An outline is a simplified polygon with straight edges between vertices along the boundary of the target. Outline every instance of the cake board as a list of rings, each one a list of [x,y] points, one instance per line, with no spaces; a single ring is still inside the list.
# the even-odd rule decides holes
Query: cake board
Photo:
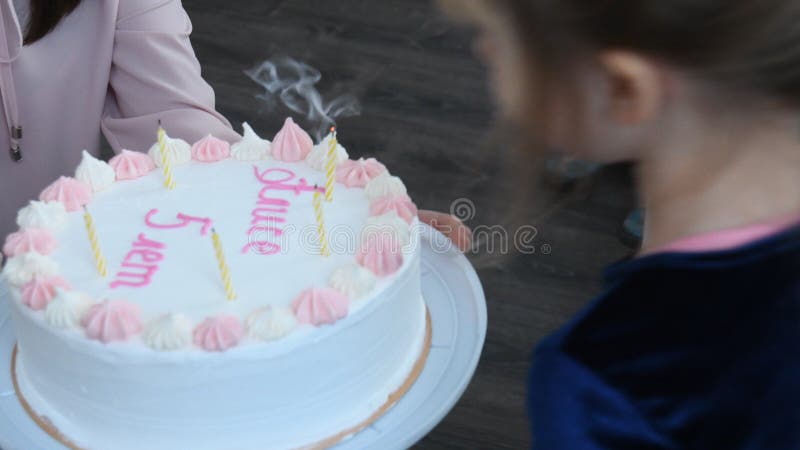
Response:
[[[414,385],[388,412],[361,432],[331,448],[333,450],[363,450],[368,449],[399,450],[408,448],[425,436],[447,415],[464,392],[476,369],[486,336],[487,318],[485,298],[477,275],[465,256],[452,246],[444,235],[423,224],[421,232],[422,258],[422,291],[430,314],[432,329],[431,348],[426,364]],[[53,439],[30,418],[21,405],[14,390],[10,368],[15,339],[8,304],[10,300],[4,284],[0,282],[0,450],[65,450],[66,448]]]

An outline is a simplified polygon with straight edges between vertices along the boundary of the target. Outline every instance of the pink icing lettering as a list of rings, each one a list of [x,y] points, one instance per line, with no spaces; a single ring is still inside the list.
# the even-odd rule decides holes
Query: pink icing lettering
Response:
[[[280,253],[281,249],[280,244],[269,239],[264,235],[271,235],[275,238],[280,238],[283,234],[283,230],[276,225],[285,224],[290,205],[288,200],[270,197],[270,191],[289,191],[297,195],[308,192],[320,191],[324,193],[324,189],[316,186],[310,186],[306,180],[302,178],[292,185],[297,175],[290,170],[281,168],[271,168],[260,171],[258,166],[254,166],[254,174],[257,180],[263,185],[258,195],[256,206],[251,212],[251,227],[247,232],[248,241],[242,250],[242,254],[248,254],[251,250],[261,255],[272,255]]]
[[[142,261],[146,263],[153,263],[162,261],[165,258],[162,254],[156,251],[145,249],[140,250],[133,250],[127,254],[124,260],[124,263],[129,263],[133,260],[138,257]]]
[[[139,264],[123,263],[121,267],[131,269],[143,269],[143,272],[121,272],[117,273],[115,281],[110,284],[111,289],[117,289],[121,287],[128,287],[139,288],[147,286],[152,283],[152,278],[158,270],[158,266],[154,265]]]
[[[299,179],[297,185],[285,184],[296,177],[295,173],[289,170],[280,168],[275,168],[267,169],[260,173],[257,166],[254,166],[255,177],[264,185],[259,196],[262,199],[266,198],[264,193],[269,190],[286,190],[293,191],[295,195],[299,195],[304,192],[309,192],[318,191],[324,193],[324,188],[309,185],[307,181],[303,178]],[[279,179],[270,179],[269,175],[273,173],[283,173],[286,177]]]
[[[261,216],[260,213],[265,211],[258,210],[253,211],[253,219],[251,223],[253,225],[263,222],[268,223],[285,223],[286,219],[281,217],[271,216]]]
[[[156,263],[161,262],[164,258],[164,254],[160,251],[166,248],[165,244],[148,238],[142,233],[133,244],[133,249],[125,256],[122,266],[123,269],[139,269],[135,271],[121,271],[117,273],[114,280],[110,285],[113,290],[122,287],[142,288],[151,284],[153,278],[159,269],[159,267]]]
[[[137,247],[151,248],[158,249],[164,249],[165,245],[162,243],[148,239],[143,232],[138,236],[138,240],[132,244]]]
[[[259,199],[257,203],[259,206],[272,207],[274,208],[265,208],[273,212],[279,212],[284,213],[288,212],[288,207],[290,206],[290,202],[286,200],[282,199],[267,198],[261,197],[264,192],[263,190],[259,195]]]
[[[212,226],[212,221],[208,218],[201,218],[180,213],[176,216],[179,222],[170,224],[158,224],[153,221],[154,216],[159,213],[159,209],[153,209],[145,216],[145,222],[148,227],[156,229],[175,229],[187,227],[192,223],[198,223],[202,224],[201,231],[201,235],[206,236],[211,228]]]

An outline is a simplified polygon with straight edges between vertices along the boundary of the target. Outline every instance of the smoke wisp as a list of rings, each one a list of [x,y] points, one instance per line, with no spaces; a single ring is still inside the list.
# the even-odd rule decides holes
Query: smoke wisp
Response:
[[[246,75],[265,90],[256,97],[266,102],[268,108],[274,109],[276,105],[282,104],[292,111],[302,115],[311,128],[317,140],[320,140],[330,126],[335,125],[337,118],[361,115],[361,106],[359,101],[353,94],[347,93],[326,100],[316,87],[322,78],[321,72],[315,68],[307,64],[285,56],[281,56],[264,61],[252,69],[244,71]]]

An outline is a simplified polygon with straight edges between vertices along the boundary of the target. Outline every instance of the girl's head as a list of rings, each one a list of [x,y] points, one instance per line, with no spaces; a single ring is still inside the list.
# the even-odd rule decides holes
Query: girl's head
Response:
[[[790,0],[440,0],[450,13],[477,25],[481,32],[478,49],[490,68],[494,90],[504,114],[527,129],[534,129],[547,145],[604,161],[642,158],[652,142],[667,133],[720,120],[737,121],[756,111],[790,112],[800,105],[800,3]]]

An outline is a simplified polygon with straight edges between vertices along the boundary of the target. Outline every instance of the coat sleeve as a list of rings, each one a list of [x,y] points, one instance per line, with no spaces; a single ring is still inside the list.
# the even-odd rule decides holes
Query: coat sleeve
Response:
[[[189,39],[192,28],[190,20],[179,0],[121,0],[119,4],[108,92],[101,128],[112,147],[117,152],[123,149],[146,151],[156,139],[157,121],[161,120],[170,136],[180,138],[192,143],[210,133],[232,143],[241,139],[232,129],[230,123],[215,110],[215,94],[210,85],[202,78],[200,65],[195,55]]]
[[[626,396],[580,363],[557,349],[541,347],[536,352],[529,378],[528,408],[531,416],[535,449],[562,450],[676,450],[680,448],[670,438],[657,431],[629,400]]]

